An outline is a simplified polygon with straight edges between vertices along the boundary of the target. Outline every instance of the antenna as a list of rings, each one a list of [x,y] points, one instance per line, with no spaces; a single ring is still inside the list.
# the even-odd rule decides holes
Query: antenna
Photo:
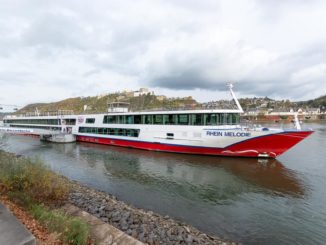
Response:
[[[37,107],[36,106],[35,111],[36,115],[39,116],[40,114]]]

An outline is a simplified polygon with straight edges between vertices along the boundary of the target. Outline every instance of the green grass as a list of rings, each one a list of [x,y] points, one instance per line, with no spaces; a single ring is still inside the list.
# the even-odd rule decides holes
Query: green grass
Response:
[[[46,207],[42,205],[36,204],[32,204],[29,209],[34,218],[38,220],[42,224],[51,232],[55,232],[59,234],[61,239],[65,242],[72,245],[84,245],[88,243],[89,237],[89,226],[85,222],[78,218],[68,216],[62,213],[62,212],[50,210]]]

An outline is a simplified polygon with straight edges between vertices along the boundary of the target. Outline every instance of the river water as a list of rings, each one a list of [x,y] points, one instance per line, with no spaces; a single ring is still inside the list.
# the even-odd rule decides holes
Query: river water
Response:
[[[1,136],[0,141],[0,148],[12,152],[26,156],[40,158],[54,170],[70,178],[95,188],[112,194],[124,201],[137,207],[151,210],[163,215],[167,215],[190,224],[207,233],[219,236],[222,238],[240,241],[246,244],[326,244],[326,124],[309,124],[316,132],[308,138],[276,160],[268,159],[263,160],[242,158],[212,157],[153,152],[85,143],[69,144],[56,144],[41,142],[36,138],[17,136]]]

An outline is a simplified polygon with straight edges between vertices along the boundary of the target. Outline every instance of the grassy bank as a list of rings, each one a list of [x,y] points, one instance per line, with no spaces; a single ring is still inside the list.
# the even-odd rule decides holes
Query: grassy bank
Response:
[[[32,216],[48,229],[48,231],[58,233],[61,240],[68,244],[83,245],[89,243],[89,228],[87,224],[80,219],[68,216],[54,209],[67,199],[70,189],[69,182],[61,176],[57,175],[49,169],[39,160],[34,160],[16,156],[16,155],[0,151],[0,194],[5,195],[28,211]]]

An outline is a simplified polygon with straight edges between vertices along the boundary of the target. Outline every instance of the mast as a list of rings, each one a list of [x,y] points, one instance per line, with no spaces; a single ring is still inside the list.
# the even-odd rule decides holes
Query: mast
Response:
[[[239,111],[241,112],[239,113],[243,113],[244,112],[241,106],[241,105],[238,100],[233,91],[233,85],[232,83],[228,83],[228,85],[231,95],[235,102],[237,106]]]
[[[301,129],[301,127],[300,122],[298,118],[298,114],[297,111],[294,115],[295,122],[295,126],[298,131],[302,130]]]

